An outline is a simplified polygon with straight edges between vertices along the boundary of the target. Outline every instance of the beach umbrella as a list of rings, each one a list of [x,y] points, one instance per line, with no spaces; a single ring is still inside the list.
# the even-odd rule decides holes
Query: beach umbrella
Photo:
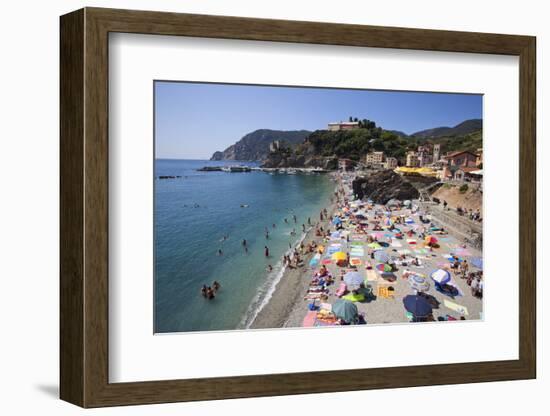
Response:
[[[427,299],[423,296],[415,295],[408,295],[403,298],[403,303],[406,310],[412,314],[415,318],[422,317],[426,317],[431,314],[433,310],[431,305]]]
[[[430,236],[426,236],[425,239],[426,244],[435,244],[439,241],[438,240],[436,237],[429,235]]]
[[[405,200],[403,203],[403,205],[407,206],[407,207],[411,205],[411,201],[409,200]]]
[[[332,311],[336,317],[341,319],[346,322],[350,323],[356,320],[358,315],[358,311],[356,306],[353,302],[343,299],[337,299],[332,305]]]
[[[338,217],[337,216],[333,218],[332,223],[335,225],[341,224],[342,222],[342,220]]]
[[[374,242],[369,244],[368,243],[368,247],[374,249],[382,249],[382,248],[379,243]]]
[[[358,286],[363,283],[364,279],[362,275],[358,272],[352,272],[354,271],[350,272],[349,272],[344,275],[344,282],[349,286]]]
[[[424,276],[417,274],[410,274],[408,278],[408,283],[410,284],[411,288],[417,291],[422,292],[428,291],[430,287],[430,285],[426,278]]]
[[[444,284],[448,283],[451,279],[451,275],[448,271],[441,269],[435,270],[437,271],[432,272],[431,277],[434,281],[440,284]]]
[[[382,272],[390,272],[392,271],[392,267],[390,265],[381,263],[376,265],[376,269]]]
[[[374,253],[374,258],[379,261],[383,263],[386,263],[389,259],[390,258],[388,254],[384,251],[380,250]]]
[[[483,269],[483,259],[479,257],[475,257],[471,259],[471,264],[475,267],[479,269]]]
[[[340,232],[336,231],[331,233],[331,238],[335,239],[339,239],[341,236]]]
[[[332,254],[332,260],[339,261],[346,260],[347,258],[346,254],[343,252],[339,251]]]

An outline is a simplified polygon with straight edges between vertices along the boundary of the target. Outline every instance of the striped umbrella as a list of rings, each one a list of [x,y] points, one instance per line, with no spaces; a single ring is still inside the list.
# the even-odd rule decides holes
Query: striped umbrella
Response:
[[[408,282],[412,289],[413,289],[420,292],[425,292],[429,290],[430,286],[429,282],[427,280],[424,276],[417,274],[410,274],[408,278]]]

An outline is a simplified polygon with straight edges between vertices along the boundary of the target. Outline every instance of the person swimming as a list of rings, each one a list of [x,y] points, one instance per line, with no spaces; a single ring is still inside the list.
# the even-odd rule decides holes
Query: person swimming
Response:
[[[221,286],[220,283],[215,280],[212,285],[212,287],[215,293],[216,292],[220,289]]]
[[[203,285],[201,289],[201,295],[206,298],[207,296],[207,290],[208,290],[206,285]]]
[[[215,298],[215,295],[214,290],[210,287],[208,287],[207,290],[207,294],[206,298],[210,300]]]

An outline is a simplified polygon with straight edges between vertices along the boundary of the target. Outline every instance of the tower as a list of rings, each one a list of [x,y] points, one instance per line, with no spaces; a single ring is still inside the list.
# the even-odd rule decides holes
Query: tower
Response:
[[[433,162],[435,163],[439,161],[440,157],[440,144],[434,144],[433,149]]]

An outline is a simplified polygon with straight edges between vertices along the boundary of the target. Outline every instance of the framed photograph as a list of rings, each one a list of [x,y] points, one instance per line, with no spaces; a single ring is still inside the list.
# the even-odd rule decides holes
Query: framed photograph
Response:
[[[527,379],[536,377],[535,37],[91,8],[61,16],[61,211],[60,398],[83,407],[93,407]]]

